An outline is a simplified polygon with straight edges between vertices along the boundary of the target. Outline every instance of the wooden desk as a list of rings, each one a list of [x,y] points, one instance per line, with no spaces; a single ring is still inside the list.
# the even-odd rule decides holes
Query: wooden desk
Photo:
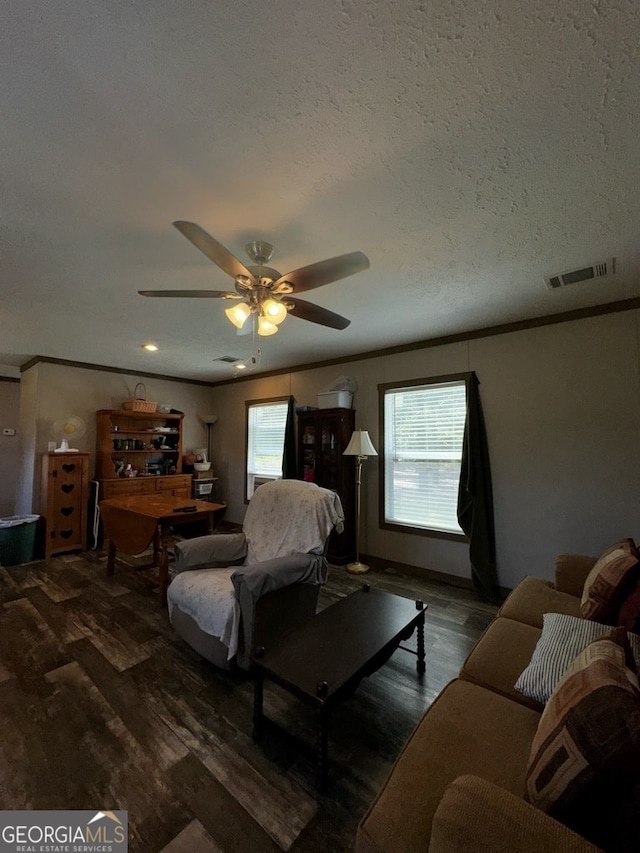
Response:
[[[152,542],[154,547],[153,562],[144,569],[157,567],[161,606],[166,606],[166,592],[169,578],[168,565],[168,543],[171,528],[189,522],[204,520],[208,521],[208,530],[210,534],[226,509],[224,505],[205,501],[189,500],[178,497],[146,494],[107,499],[100,502],[99,507],[108,544],[107,575],[113,575],[116,550],[131,555],[142,553]],[[174,512],[174,508],[188,505],[197,507],[195,512]]]

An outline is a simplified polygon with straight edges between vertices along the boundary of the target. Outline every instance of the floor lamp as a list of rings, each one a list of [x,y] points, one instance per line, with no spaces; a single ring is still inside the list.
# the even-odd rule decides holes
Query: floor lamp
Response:
[[[346,565],[346,570],[351,573],[358,574],[369,572],[369,566],[360,562],[360,541],[361,487],[362,463],[369,456],[374,456],[378,455],[366,430],[355,430],[343,455],[356,456],[355,470],[356,482],[356,561]]]
[[[207,461],[211,463],[211,428],[216,422],[219,416],[215,415],[207,415],[203,417],[203,421],[207,427]]]

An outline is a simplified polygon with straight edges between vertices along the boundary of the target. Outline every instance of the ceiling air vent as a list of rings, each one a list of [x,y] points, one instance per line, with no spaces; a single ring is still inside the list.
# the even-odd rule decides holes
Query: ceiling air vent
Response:
[[[545,284],[550,289],[557,289],[564,286],[594,279],[612,276],[615,272],[615,258],[610,258],[606,260],[597,262],[585,267],[545,277]]]
[[[229,364],[234,364],[239,361],[242,360],[241,357],[234,357],[229,355],[225,355],[220,357],[213,359],[214,362],[220,361]]]

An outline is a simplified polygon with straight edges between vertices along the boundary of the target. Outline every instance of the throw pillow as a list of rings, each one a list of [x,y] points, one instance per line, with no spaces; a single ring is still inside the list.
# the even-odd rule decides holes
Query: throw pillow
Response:
[[[610,624],[614,622],[621,604],[630,589],[640,574],[640,557],[631,538],[622,540],[609,548],[602,554],[590,572],[585,582],[581,602],[581,614],[583,618]]]
[[[616,625],[625,627],[629,631],[633,631],[637,633],[640,629],[640,579],[638,579],[624,600],[619,610],[616,620]]]
[[[572,817],[592,810],[601,797],[604,815],[605,802],[615,801],[616,795],[622,796],[633,778],[638,778],[640,763],[640,688],[624,630],[617,627],[611,634],[592,643],[578,656],[554,692],[542,715],[532,744],[526,779],[526,800],[564,822],[573,823]],[[585,814],[585,819],[592,820],[593,815]]]
[[[591,643],[611,631],[611,626],[578,617],[554,613],[544,614],[542,632],[528,665],[518,678],[514,686],[520,693],[541,703],[546,704],[557,685],[577,656]],[[631,633],[628,637],[638,669],[640,669],[640,636]]]

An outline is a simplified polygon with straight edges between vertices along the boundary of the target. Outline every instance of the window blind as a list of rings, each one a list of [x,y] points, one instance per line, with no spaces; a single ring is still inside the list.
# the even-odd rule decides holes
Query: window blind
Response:
[[[466,410],[466,384],[462,381],[408,387],[386,390],[384,397],[384,439],[385,521],[402,525],[458,533],[463,533],[457,522],[457,501]]]
[[[253,478],[258,475],[273,478],[282,477],[282,461],[287,410],[287,402],[253,404],[248,407],[247,481],[249,498],[253,492]]]

